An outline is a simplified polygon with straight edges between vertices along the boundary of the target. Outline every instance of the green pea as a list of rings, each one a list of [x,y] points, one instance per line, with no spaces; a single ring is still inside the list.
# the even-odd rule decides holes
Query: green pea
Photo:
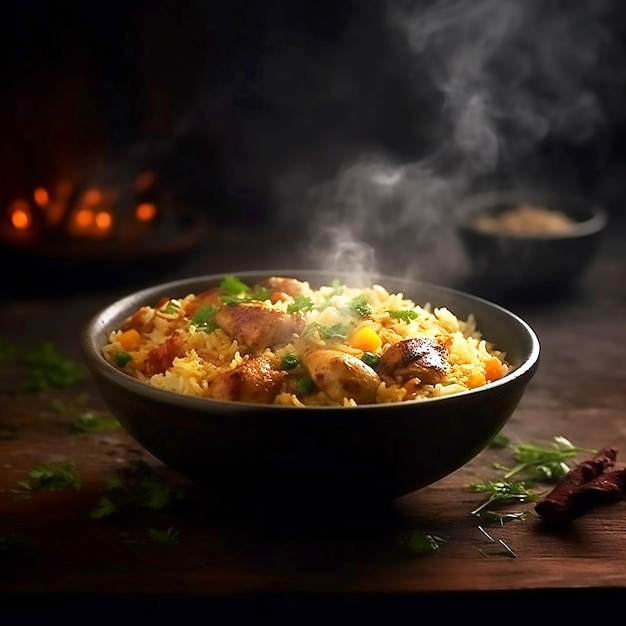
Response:
[[[376,370],[380,364],[381,358],[380,356],[372,352],[365,352],[361,359],[364,363],[373,369]]]
[[[291,370],[296,368],[300,364],[300,360],[298,356],[293,353],[289,353],[284,356],[281,361],[281,369],[286,370]]]
[[[114,361],[117,366],[121,368],[128,364],[132,360],[132,356],[128,352],[122,351],[118,351],[114,356]]]
[[[306,376],[298,380],[296,388],[298,394],[305,394],[314,393],[318,389],[316,384],[311,377]]]

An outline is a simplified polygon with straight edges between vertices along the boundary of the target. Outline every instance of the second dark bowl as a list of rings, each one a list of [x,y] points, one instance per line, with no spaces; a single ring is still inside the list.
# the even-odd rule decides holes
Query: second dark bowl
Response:
[[[561,291],[570,287],[580,279],[595,257],[607,223],[607,216],[602,208],[582,198],[561,196],[553,193],[524,190],[510,190],[483,193],[469,197],[458,207],[457,232],[466,256],[471,279],[485,294],[518,292],[523,293]],[[496,216],[523,204],[528,204],[561,213],[573,220],[573,224],[568,230],[561,232],[532,233],[489,231],[480,228],[476,223],[479,216]]]

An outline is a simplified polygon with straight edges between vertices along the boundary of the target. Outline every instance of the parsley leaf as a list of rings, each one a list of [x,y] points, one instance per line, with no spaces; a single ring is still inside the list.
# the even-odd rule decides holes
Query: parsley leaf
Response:
[[[235,296],[238,296],[242,294],[246,294],[250,292],[250,287],[242,281],[237,277],[233,275],[225,275],[220,284],[220,287],[223,293]]]
[[[34,467],[28,474],[28,480],[18,482],[18,486],[31,491],[46,491],[50,492],[71,489],[79,489],[81,485],[81,480],[74,461],[70,460],[66,460],[53,464],[40,464]]]
[[[120,428],[121,426],[117,419],[110,414],[102,413],[96,413],[92,411],[86,411],[76,417],[71,424],[71,429],[77,432],[81,432],[88,433],[114,430]]]
[[[173,527],[169,527],[164,530],[152,528],[149,528],[148,531],[150,538],[161,544],[176,544],[180,543],[181,539],[180,532],[175,530]]]
[[[353,311],[357,313],[360,317],[365,317],[371,313],[371,307],[368,301],[366,296],[363,294],[359,294],[353,298],[349,303],[348,308]]]
[[[391,318],[400,320],[406,323],[408,323],[413,320],[417,318],[418,316],[417,312],[410,310],[389,310],[388,313]]]
[[[312,300],[309,296],[298,295],[294,299],[294,301],[288,304],[287,309],[287,313],[302,312],[306,312],[310,311],[314,308],[314,304]]]
[[[95,518],[102,518],[109,517],[125,509],[138,509],[159,510],[171,508],[175,502],[181,500],[183,496],[182,491],[179,487],[168,485],[160,474],[146,464],[141,463],[133,475],[127,476],[116,474],[107,481],[104,493],[95,509],[91,512],[90,517]]]
[[[23,385],[24,391],[38,391],[69,386],[85,379],[85,372],[73,361],[68,359],[54,346],[48,342],[44,342],[39,348],[24,355],[23,361],[30,368],[30,372]]]
[[[192,324],[194,324],[198,330],[209,333],[214,331],[217,327],[217,324],[215,320],[215,316],[218,310],[218,307],[214,305],[202,305],[197,310],[191,319]]]
[[[470,489],[474,491],[484,492],[489,494],[487,500],[471,512],[472,515],[479,515],[485,508],[494,503],[501,504],[515,502],[521,503],[530,502],[537,500],[540,494],[529,488],[524,481],[490,480],[488,481],[476,482],[470,485]]]
[[[439,537],[420,531],[411,531],[400,539],[399,545],[403,553],[408,556],[418,556],[432,553],[439,549],[440,545],[443,540]]]

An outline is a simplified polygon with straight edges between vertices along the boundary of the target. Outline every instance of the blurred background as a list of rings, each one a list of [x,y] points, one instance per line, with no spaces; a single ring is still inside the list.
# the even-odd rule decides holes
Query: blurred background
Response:
[[[458,199],[480,189],[532,186],[588,197],[606,207],[615,222],[622,220],[624,176],[626,172],[626,4],[618,0],[541,1],[537,0],[338,0],[330,4],[307,0],[229,0],[46,2],[8,0],[0,46],[5,61],[0,96],[0,245],[6,258],[45,273],[58,263],[67,282],[67,269],[119,271],[193,252],[208,241],[224,242],[224,232],[296,233],[279,241],[310,265],[330,255],[369,264],[373,255],[398,265],[420,250],[419,262],[430,279],[456,262],[450,246],[450,225]]]

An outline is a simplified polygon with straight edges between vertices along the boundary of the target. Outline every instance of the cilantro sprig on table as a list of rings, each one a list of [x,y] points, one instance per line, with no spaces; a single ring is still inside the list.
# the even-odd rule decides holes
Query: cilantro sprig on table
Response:
[[[181,487],[168,484],[161,475],[145,463],[139,463],[132,474],[123,475],[118,473],[113,475],[105,484],[104,491],[95,509],[91,512],[90,517],[95,518],[106,518],[128,509],[142,509],[155,511],[170,508],[184,497]]]
[[[81,478],[74,460],[69,459],[53,463],[41,463],[37,465],[29,471],[26,480],[18,481],[17,486],[28,491],[43,491],[52,492],[70,489],[78,490],[81,486]]]
[[[593,449],[576,446],[563,436],[554,436],[551,445],[530,444],[525,442],[512,443],[500,434],[493,442],[492,447],[496,448],[507,449],[511,452],[514,463],[510,466],[495,462],[492,467],[500,472],[500,476],[493,479],[474,482],[468,486],[470,490],[486,494],[486,500],[471,512],[485,522],[503,522],[516,519],[522,519],[527,515],[526,511],[510,512],[502,512],[488,508],[492,506],[500,507],[509,504],[535,502],[545,491],[540,485],[556,483],[572,469],[572,461],[581,454],[594,453]]]
[[[25,351],[11,344],[8,340],[0,337],[0,364],[20,367],[25,371],[20,387],[21,392],[35,392],[68,387],[82,381],[86,378],[86,371],[77,363],[65,355],[50,341],[44,341],[36,348]]]

